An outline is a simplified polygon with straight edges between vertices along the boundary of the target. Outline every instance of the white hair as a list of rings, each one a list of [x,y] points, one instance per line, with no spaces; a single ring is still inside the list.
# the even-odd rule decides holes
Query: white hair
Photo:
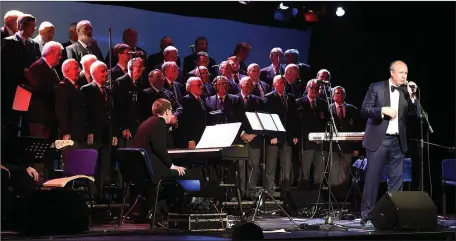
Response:
[[[285,69],[285,73],[287,73],[287,72],[292,70],[290,69],[296,69],[294,70],[299,71],[299,69],[298,65],[294,64],[288,64]]]
[[[194,70],[195,76],[198,77],[202,77],[200,71],[201,70],[209,70],[204,66],[198,66],[200,67],[196,67]]]
[[[106,68],[107,68],[107,65],[101,61],[97,60],[90,66],[90,74],[94,80],[94,73],[98,68],[102,66]]]
[[[274,54],[280,54],[278,53],[283,54],[283,52],[281,48],[279,47],[274,47],[276,48],[272,48],[270,52],[270,56]]]
[[[173,46],[169,46],[165,48],[163,52],[164,57],[168,52],[175,51],[178,53],[178,49]]]
[[[45,29],[46,28],[50,27],[54,27],[54,26],[51,22],[45,21],[46,22],[42,22],[39,27],[39,31],[41,31]]]
[[[326,69],[322,69],[318,71],[317,76],[317,77],[323,73],[323,72],[327,72],[329,77],[331,76],[330,72]]]
[[[188,79],[186,83],[186,88],[187,92],[189,92],[189,88],[191,87],[192,82],[197,81],[203,82],[202,81],[199,77],[191,77],[189,78]]]
[[[86,25],[90,25],[91,27],[91,24],[89,20],[82,20],[78,22],[76,26],[76,30],[78,31],[78,30]]]
[[[68,78],[67,75],[68,69],[71,65],[72,64],[79,65],[77,61],[74,59],[67,59],[63,62],[62,67],[62,72],[64,77],[67,78]]]
[[[87,62],[91,60],[96,60],[94,61],[98,60],[96,56],[92,54],[86,54],[88,55],[84,55],[81,59],[80,62],[84,70],[85,70],[84,67],[86,63]]]
[[[277,82],[279,80],[281,80],[286,81],[285,77],[284,77],[280,75],[275,75],[277,76],[274,76],[273,80],[273,84]]]
[[[230,65],[231,66],[228,61],[222,61],[219,65],[219,71],[226,65]]]
[[[63,45],[58,42],[54,41],[50,41],[45,44],[44,45],[41,51],[41,55],[44,57],[45,57],[57,50],[57,49],[61,51],[63,50]]]
[[[171,61],[169,61],[165,62],[162,66],[162,71],[164,75],[165,73],[165,71],[169,68],[173,66],[176,66],[177,68],[177,64],[175,62]]]
[[[7,19],[11,17],[18,17],[23,14],[23,12],[16,10],[11,10],[7,12],[6,13],[4,16],[4,21],[6,22]]]
[[[247,67],[247,73],[248,73],[255,67],[261,68],[260,67],[258,64],[254,63],[253,63],[251,64]]]

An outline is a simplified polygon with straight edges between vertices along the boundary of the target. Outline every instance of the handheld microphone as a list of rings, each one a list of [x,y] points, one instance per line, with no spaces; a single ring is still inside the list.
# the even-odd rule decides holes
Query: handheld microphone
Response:
[[[219,65],[212,65],[212,67],[219,67]]]
[[[188,48],[194,48],[195,46],[196,45],[192,45],[188,46]]]
[[[318,85],[329,85],[330,83],[330,81],[324,80],[318,80],[316,81]]]

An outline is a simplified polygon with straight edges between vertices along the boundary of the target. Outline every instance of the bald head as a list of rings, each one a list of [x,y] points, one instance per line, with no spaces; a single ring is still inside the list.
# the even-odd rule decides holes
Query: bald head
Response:
[[[276,75],[273,79],[273,85],[275,89],[278,93],[283,93],[285,89],[284,90],[285,79],[284,77],[280,75]]]
[[[254,87],[252,79],[250,77],[246,76],[247,77],[244,77],[240,80],[239,85],[241,90],[244,95],[248,95],[252,92]]]
[[[398,60],[391,63],[390,68],[391,79],[393,84],[397,85],[401,85],[406,83],[408,73],[408,69],[406,64],[402,61]]]

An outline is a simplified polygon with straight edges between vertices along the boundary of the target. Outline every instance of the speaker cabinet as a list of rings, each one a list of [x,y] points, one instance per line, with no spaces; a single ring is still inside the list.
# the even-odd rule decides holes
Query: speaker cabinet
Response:
[[[437,208],[433,201],[426,193],[417,191],[409,191],[405,192],[387,192],[379,201],[371,211],[371,221],[376,230],[433,230],[437,228]]]

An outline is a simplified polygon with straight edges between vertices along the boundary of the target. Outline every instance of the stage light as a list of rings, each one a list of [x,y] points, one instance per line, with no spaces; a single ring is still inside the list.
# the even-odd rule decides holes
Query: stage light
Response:
[[[248,1],[239,1],[239,3],[244,4],[242,5],[247,5]]]
[[[339,17],[340,17],[344,16],[345,12],[345,11],[342,7],[338,7],[336,11],[336,15]]]
[[[282,1],[279,6],[279,9],[285,10],[289,8],[289,7],[284,5]]]
[[[295,17],[298,13],[298,9],[297,8],[293,8],[292,11],[292,16]]]

